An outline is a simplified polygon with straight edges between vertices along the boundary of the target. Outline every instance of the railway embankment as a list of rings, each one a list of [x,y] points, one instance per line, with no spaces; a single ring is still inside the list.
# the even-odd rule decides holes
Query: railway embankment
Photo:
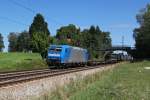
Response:
[[[143,62],[127,63],[129,62],[121,64],[117,67],[112,70],[108,70],[103,72],[99,72],[84,78],[85,79],[81,79],[73,81],[67,85],[58,89],[52,93],[46,94],[42,96],[39,98],[37,99],[44,100],[150,100],[150,62],[148,61],[141,61]]]
[[[58,87],[61,87],[65,85],[70,83],[71,81],[75,80],[82,79],[87,76],[95,73],[104,71],[110,69],[114,68],[117,65],[115,64],[111,65],[107,65],[104,67],[100,67],[93,69],[85,70],[71,73],[58,75],[56,76],[48,77],[36,80],[29,81],[15,84],[9,85],[4,87],[0,87],[0,100],[26,100],[36,98],[38,98],[44,95],[52,92],[56,90],[57,90]]]

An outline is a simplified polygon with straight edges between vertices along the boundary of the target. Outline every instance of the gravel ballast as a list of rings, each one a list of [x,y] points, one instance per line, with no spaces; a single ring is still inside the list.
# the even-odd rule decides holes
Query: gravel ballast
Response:
[[[14,84],[10,86],[4,87],[0,87],[0,100],[29,100],[33,97],[39,97],[45,93],[47,92],[51,92],[55,90],[58,86],[62,86],[69,83],[71,81],[69,80],[74,80],[78,78],[76,77],[84,78],[85,76],[94,74],[94,73],[102,71],[107,70],[116,66],[117,65],[107,65],[107,67],[102,67],[88,70],[77,72],[61,75],[57,76],[49,77],[37,80],[30,81],[22,83]]]

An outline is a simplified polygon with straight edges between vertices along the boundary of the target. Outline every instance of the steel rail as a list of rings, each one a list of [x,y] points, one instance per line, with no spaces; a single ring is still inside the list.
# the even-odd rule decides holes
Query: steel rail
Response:
[[[9,85],[19,83],[28,81],[33,80],[39,79],[43,78],[48,77],[56,76],[65,74],[70,73],[81,71],[92,69],[103,67],[109,64],[101,64],[103,65],[93,66],[79,67],[66,69],[56,70],[42,70],[44,71],[40,70],[36,71],[38,72],[34,71],[29,71],[24,73],[22,72],[18,72],[15,74],[16,73],[12,74],[14,73],[4,75],[4,74],[2,75],[1,73],[0,78],[0,87]],[[11,75],[13,76],[8,76]]]

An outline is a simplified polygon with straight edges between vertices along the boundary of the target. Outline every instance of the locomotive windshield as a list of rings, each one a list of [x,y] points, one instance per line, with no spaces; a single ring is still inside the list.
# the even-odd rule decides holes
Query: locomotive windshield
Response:
[[[58,48],[50,48],[50,52],[61,52],[62,50],[62,48],[58,47],[60,48],[56,47]]]

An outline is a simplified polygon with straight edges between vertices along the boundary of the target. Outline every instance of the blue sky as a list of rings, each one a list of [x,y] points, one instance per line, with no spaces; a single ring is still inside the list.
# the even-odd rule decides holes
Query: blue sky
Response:
[[[92,25],[99,25],[99,26],[103,31],[107,31],[111,32],[112,42],[113,45],[117,45],[121,44],[121,40],[122,36],[124,36],[126,45],[134,46],[134,40],[132,36],[134,28],[138,27],[138,24],[135,17],[139,10],[145,7],[150,1],[148,0],[1,0],[0,7],[0,34],[1,32],[4,38],[5,46],[4,52],[5,51],[7,51],[8,41],[7,37],[10,32],[20,32],[24,30],[28,30],[30,24],[31,24],[36,13],[40,13],[44,15],[46,21],[47,21],[49,26],[48,26],[51,33],[51,35],[55,35],[57,29],[64,25],[73,24],[78,25],[76,26],[81,27],[81,29],[88,28]],[[30,7],[30,11],[26,9]],[[23,6],[22,7],[18,6],[18,4]]]

